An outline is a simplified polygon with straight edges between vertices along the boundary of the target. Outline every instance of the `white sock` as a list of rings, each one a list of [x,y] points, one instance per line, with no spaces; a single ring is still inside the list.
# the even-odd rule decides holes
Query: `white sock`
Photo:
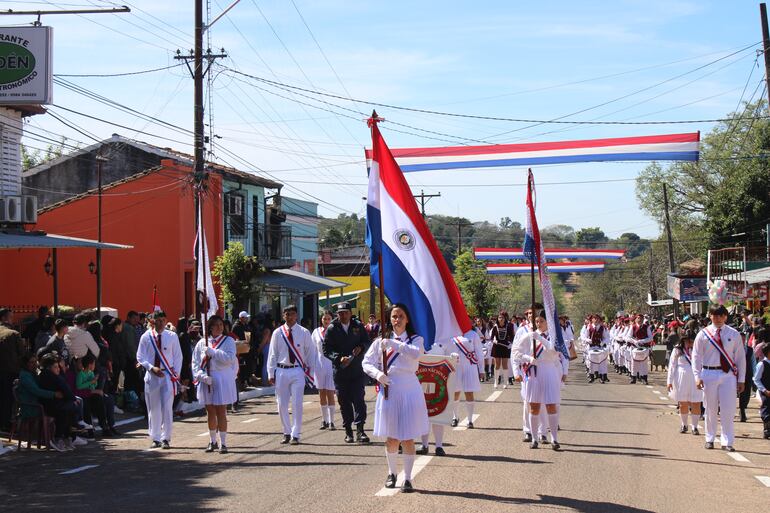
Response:
[[[403,458],[403,464],[404,470],[405,480],[411,481],[412,477],[412,471],[414,463],[415,455],[409,454],[402,454]]]
[[[697,429],[700,417],[700,415],[698,414],[691,414],[690,416],[691,422],[691,426],[693,429]]]
[[[227,432],[219,432],[219,434],[220,442],[222,446],[226,446],[227,444],[226,440],[227,436]]]
[[[471,401],[467,400],[465,402],[465,406],[467,413],[469,422],[473,422],[473,415],[474,411],[475,401]]]
[[[552,442],[556,442],[558,438],[558,423],[559,415],[558,413],[548,414],[548,420],[549,426],[551,433],[551,438]]]
[[[452,413],[453,411],[453,417],[454,419],[458,419],[459,418],[458,416],[459,400],[453,402]]]
[[[528,403],[524,402],[523,403],[523,426],[522,431],[525,433],[530,433],[531,435],[531,428],[529,422],[529,407]]]
[[[421,442],[423,447],[428,447],[429,443],[429,434],[425,433],[427,434],[422,435],[421,438]]]
[[[329,405],[327,406],[328,416],[328,422],[331,424],[335,423],[334,422],[335,406],[333,405]]]
[[[322,420],[324,423],[328,423],[328,415],[327,406],[325,405],[321,405],[320,407],[322,416]]]
[[[212,443],[216,443],[216,435],[217,431],[215,430],[209,430],[210,439]]]
[[[548,424],[549,426],[548,417],[546,411],[543,407],[539,414],[539,436],[546,436],[548,431]]]
[[[529,416],[530,428],[533,438],[537,439],[540,423],[539,414],[534,414],[530,412]]]
[[[389,474],[397,475],[397,456],[398,456],[397,452],[389,453],[386,448],[386,456],[388,467]]]
[[[681,427],[686,427],[687,423],[688,414],[685,410],[685,412],[681,412],[680,410]]]
[[[443,447],[443,443],[444,427],[443,425],[433,424],[432,427],[432,431],[434,435],[435,445],[436,448]]]

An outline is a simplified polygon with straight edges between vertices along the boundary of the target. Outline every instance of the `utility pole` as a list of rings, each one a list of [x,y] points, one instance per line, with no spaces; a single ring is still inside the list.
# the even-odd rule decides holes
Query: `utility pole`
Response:
[[[414,199],[420,199],[422,217],[424,218],[426,217],[425,210],[426,199],[428,200],[435,197],[440,197],[441,195],[440,193],[434,194],[425,194],[421,188],[421,193],[418,195],[414,195]]]
[[[655,285],[653,270],[653,246],[654,245],[650,244],[648,260],[649,282],[649,287],[650,297],[653,301],[657,299],[657,295]]]
[[[670,273],[675,273],[675,263],[673,250],[673,246],[670,223],[669,205],[668,201],[667,186],[664,182],[663,187],[665,218],[666,230],[668,242],[669,263]],[[673,308],[674,318],[678,319],[678,300],[673,297]]]
[[[760,4],[760,12],[763,42],[764,57],[768,100],[770,103],[770,32],[768,29],[768,22],[766,5],[764,2]]]
[[[462,251],[462,227],[471,225],[471,223],[458,219],[456,224],[457,228],[457,238],[458,236],[457,244],[458,242],[457,251],[458,256]]]

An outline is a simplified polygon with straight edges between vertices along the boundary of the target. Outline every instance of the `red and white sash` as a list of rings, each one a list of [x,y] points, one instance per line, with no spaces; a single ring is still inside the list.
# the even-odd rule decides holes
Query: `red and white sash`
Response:
[[[476,356],[474,351],[467,349],[461,341],[459,337],[454,337],[453,340],[455,344],[468,360],[471,364],[476,365],[478,364],[478,360]]]
[[[393,364],[400,354],[395,351],[394,349],[390,348],[386,353],[386,368],[389,369]],[[416,335],[414,335],[409,337],[405,344],[411,344]]]
[[[683,348],[682,353],[682,355],[685,359],[689,365],[692,365],[690,354],[688,353],[686,348]]]
[[[213,339],[210,343],[209,347],[213,349],[217,349],[225,339],[226,335],[222,334],[219,338]],[[201,368],[204,369],[206,368],[210,360],[211,359],[206,354],[201,361]],[[194,377],[193,384],[198,385],[199,381],[196,377],[195,379]]]
[[[177,392],[177,385],[179,378],[174,369],[169,362],[162,350],[157,341],[157,334],[154,330],[150,332],[150,340],[154,350],[159,359],[164,371],[167,372],[172,382],[174,396]]]
[[[716,334],[712,335],[707,327],[702,330],[704,334],[709,341],[719,352],[726,360],[732,371],[735,376],[739,375],[738,374],[738,369],[737,367],[724,348],[721,340],[721,336],[717,337],[716,338]]]
[[[299,362],[302,368],[305,375],[310,381],[310,383],[314,385],[314,381],[311,375],[309,368],[305,363],[300,353],[294,346],[293,342],[290,337],[290,332],[285,323],[280,329],[280,332],[285,343],[290,352],[293,354],[297,362]]]

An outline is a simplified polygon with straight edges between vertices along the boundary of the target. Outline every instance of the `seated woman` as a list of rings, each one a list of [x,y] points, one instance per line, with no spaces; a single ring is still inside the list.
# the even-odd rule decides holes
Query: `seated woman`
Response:
[[[20,419],[23,420],[34,418],[41,415],[40,404],[39,399],[59,399],[63,398],[63,393],[43,389],[39,386],[37,378],[37,358],[31,354],[25,354],[21,359],[21,368],[17,390],[17,395],[20,406]],[[51,447],[59,451],[67,450],[62,447],[58,446],[51,442]]]
[[[55,432],[52,447],[58,450],[62,447],[69,450],[74,449],[73,439],[71,435],[71,431],[74,424],[76,414],[75,397],[61,374],[60,358],[56,352],[51,352],[42,357],[40,361],[41,373],[39,377],[39,384],[42,389],[62,393],[63,398],[44,399],[40,401],[44,408],[46,415],[55,418]]]

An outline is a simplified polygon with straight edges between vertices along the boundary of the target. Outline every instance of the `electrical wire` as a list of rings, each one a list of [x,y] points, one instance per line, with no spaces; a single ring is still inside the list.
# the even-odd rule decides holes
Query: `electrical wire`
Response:
[[[161,67],[144,70],[120,73],[102,74],[65,74],[57,73],[53,74],[54,77],[65,78],[96,78],[119,77],[142,75],[176,68],[185,65],[182,63],[177,63],[177,64]]]

